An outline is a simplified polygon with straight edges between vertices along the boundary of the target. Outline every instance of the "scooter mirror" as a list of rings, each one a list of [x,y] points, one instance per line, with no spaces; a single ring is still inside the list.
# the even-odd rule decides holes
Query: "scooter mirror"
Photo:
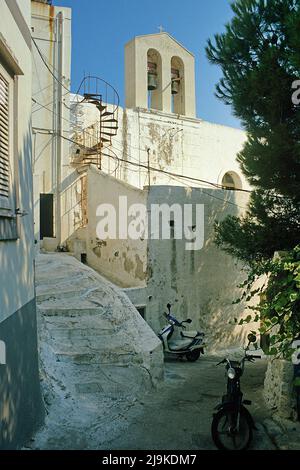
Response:
[[[168,310],[170,311],[171,307],[171,304],[169,302],[167,305]]]
[[[190,318],[185,321],[190,324],[191,322],[192,324],[192,320]]]
[[[256,343],[257,339],[255,334],[250,333],[247,337],[250,344],[251,343]]]

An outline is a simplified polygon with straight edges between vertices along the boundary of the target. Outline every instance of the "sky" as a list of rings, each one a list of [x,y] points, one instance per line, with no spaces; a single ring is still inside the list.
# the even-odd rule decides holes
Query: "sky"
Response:
[[[212,38],[214,34],[222,32],[226,23],[231,20],[232,14],[230,6],[231,0],[102,0],[54,0],[53,5],[72,7],[72,90],[76,91],[85,73],[98,76],[112,84],[119,93],[122,107],[124,103],[124,45],[135,36],[159,32],[159,26],[161,26],[195,55],[196,65],[196,81],[197,117],[213,122],[236,127],[241,127],[240,122],[232,115],[231,108],[225,105],[214,96],[216,84],[221,76],[220,68],[209,63],[205,54],[205,48],[208,38]]]

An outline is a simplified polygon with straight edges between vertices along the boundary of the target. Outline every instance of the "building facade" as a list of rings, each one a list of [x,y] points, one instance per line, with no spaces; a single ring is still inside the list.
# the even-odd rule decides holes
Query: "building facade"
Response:
[[[87,77],[77,95],[71,96],[69,118],[64,118],[65,133],[71,120],[69,145],[65,142],[65,154],[62,160],[59,198],[61,202],[60,216],[61,224],[60,237],[43,238],[44,249],[55,249],[59,241],[77,257],[123,288],[154,330],[158,331],[162,322],[162,313],[167,302],[173,302],[180,317],[190,316],[198,326],[212,331],[227,344],[239,335],[233,327],[226,326],[227,334],[220,334],[217,322],[224,329],[224,318],[234,314],[238,317],[244,313],[243,306],[237,306],[232,312],[231,303],[235,296],[235,288],[244,278],[241,266],[213,245],[214,223],[229,214],[240,215],[246,208],[250,188],[235,159],[246,141],[246,135],[242,130],[206,122],[196,116],[195,64],[194,56],[166,32],[155,34],[136,37],[125,46],[125,82],[126,100],[125,107],[121,108],[107,96],[107,83],[95,77]],[[165,200],[183,207],[188,203],[204,205],[204,247],[188,254],[183,248],[184,240],[164,240],[112,238],[103,239],[97,235],[97,207],[101,204],[110,204],[118,208],[119,196],[126,198],[129,204],[144,204],[150,214],[152,204],[160,204]],[[49,155],[40,159],[40,182],[44,170],[43,161],[53,162]],[[39,113],[47,116],[47,110],[40,108]],[[47,22],[47,44],[50,37]],[[47,75],[47,69],[42,72]]]
[[[4,0],[1,5],[0,28],[0,267],[0,340],[1,344],[0,373],[0,449],[14,449],[22,445],[43,421],[43,408],[40,390],[38,362],[34,274],[33,190],[32,183],[31,99],[32,95],[31,78],[31,2],[27,0]]]
[[[239,189],[250,189],[236,159],[246,140],[246,134],[242,130],[205,121],[196,117],[195,66],[194,56],[167,33],[164,32],[137,37],[125,46],[125,76],[126,108],[119,108],[118,117],[118,134],[111,139],[111,147],[103,150],[101,160],[101,169],[117,178],[141,189],[150,185],[188,185],[220,189],[224,186]],[[80,123],[83,135],[88,136],[95,133],[99,124],[98,109],[87,104],[76,96],[71,105],[72,120]],[[73,145],[73,156],[80,151],[83,162],[85,157],[85,149]],[[79,133],[73,137],[76,141]]]
[[[234,317],[240,319],[246,315],[245,305],[241,303],[233,305],[232,302],[239,297],[239,286],[246,278],[243,265],[219,249],[214,243],[214,225],[216,220],[221,220],[228,215],[240,216],[247,208],[248,194],[215,189],[198,188],[169,185],[154,185],[149,188],[142,190],[109,175],[92,166],[87,171],[87,210],[88,224],[77,233],[68,243],[71,251],[75,252],[78,258],[84,253],[88,264],[123,289],[152,329],[157,333],[165,321],[164,314],[168,301],[172,304],[173,313],[180,319],[191,318],[194,326],[205,331],[209,339],[209,349],[214,351],[243,344],[248,331],[256,327],[253,323],[242,329],[233,322]],[[161,215],[158,237],[156,236],[152,216],[158,209]],[[138,236],[131,237],[129,227],[132,222]],[[191,225],[194,230],[190,241],[185,232]],[[185,213],[186,207],[193,209],[191,218]],[[162,236],[163,223],[168,236]],[[192,249],[186,245],[192,240]],[[143,212],[137,213],[138,224],[134,210]],[[102,231],[107,233],[99,233],[99,223]],[[128,234],[124,235],[124,228],[128,230]],[[120,224],[123,233],[120,237]],[[148,228],[143,233],[143,227]]]
[[[54,250],[65,236],[64,232],[68,226],[68,209],[65,209],[66,201],[65,193],[71,185],[72,176],[69,161],[70,114],[69,109],[71,66],[71,9],[53,6],[50,1],[31,0],[32,34],[33,38],[32,55],[33,68],[32,73],[32,104],[34,199],[35,238],[38,245],[44,240],[45,247]]]

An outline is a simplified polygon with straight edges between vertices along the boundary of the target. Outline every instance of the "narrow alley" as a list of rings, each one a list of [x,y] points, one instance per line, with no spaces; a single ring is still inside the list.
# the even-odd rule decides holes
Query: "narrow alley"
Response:
[[[165,362],[164,375],[160,344],[153,332],[139,315],[123,292],[68,254],[40,254],[37,260],[37,295],[42,384],[47,415],[45,424],[27,447],[35,449],[203,449],[215,449],[209,432],[213,410],[224,393],[225,381],[224,366],[216,367],[219,355],[202,356],[201,360],[195,363],[189,363],[184,360],[170,360]],[[274,448],[261,423],[268,417],[262,395],[266,361],[262,360],[252,364],[247,364],[243,385],[247,398],[253,400],[252,410],[257,424],[253,447],[259,449],[270,449]],[[147,362],[147,354],[151,349],[151,362]],[[234,351],[237,358],[240,352]]]

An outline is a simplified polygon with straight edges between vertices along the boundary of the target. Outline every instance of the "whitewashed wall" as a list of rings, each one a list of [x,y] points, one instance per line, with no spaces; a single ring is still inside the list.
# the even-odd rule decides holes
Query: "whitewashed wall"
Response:
[[[17,156],[18,168],[13,169],[15,174],[19,173],[19,207],[28,214],[23,217],[19,217],[19,239],[12,241],[0,241],[0,322],[18,310],[34,298],[33,250],[34,246],[33,227],[32,183],[31,118],[31,54],[30,47],[26,43],[19,28],[7,6],[6,1],[1,1],[0,30],[1,34],[23,73],[18,78],[18,92],[17,101],[18,113],[16,120],[18,128],[17,145]],[[24,18],[28,21],[30,17],[30,1],[23,0],[18,3]],[[29,23],[27,27],[29,32]]]
[[[40,193],[54,193],[54,234],[56,238],[54,247],[66,238],[66,232],[73,230],[73,216],[70,223],[70,210],[76,206],[76,198],[70,201],[68,190],[77,179],[73,169],[70,165],[70,142],[67,140],[70,136],[69,90],[71,73],[71,9],[32,1],[32,34],[43,56],[44,60],[59,82],[53,76],[47,68],[34,45],[32,47],[32,54],[33,72],[32,76],[33,96],[32,116],[33,134],[35,229],[35,238],[39,242],[40,214]]]
[[[103,156],[102,165],[103,170],[132,185],[141,188],[149,184],[154,185],[189,185],[211,188],[215,187],[211,184],[221,185],[223,176],[227,172],[235,172],[241,180],[242,189],[250,189],[248,184],[242,173],[236,158],[246,140],[246,134],[242,130],[205,121],[152,110],[138,109],[125,109],[119,108],[119,128],[117,136],[112,139],[111,158]],[[85,129],[98,121],[97,109],[83,103],[80,107],[73,107],[73,119],[76,119],[77,109],[80,116],[80,125]],[[161,172],[160,170],[186,176],[197,180],[184,179]],[[118,168],[114,171],[115,166],[114,155],[120,159]],[[150,170],[150,179],[148,169],[148,165],[156,170]],[[76,145],[71,149],[75,153]]]

